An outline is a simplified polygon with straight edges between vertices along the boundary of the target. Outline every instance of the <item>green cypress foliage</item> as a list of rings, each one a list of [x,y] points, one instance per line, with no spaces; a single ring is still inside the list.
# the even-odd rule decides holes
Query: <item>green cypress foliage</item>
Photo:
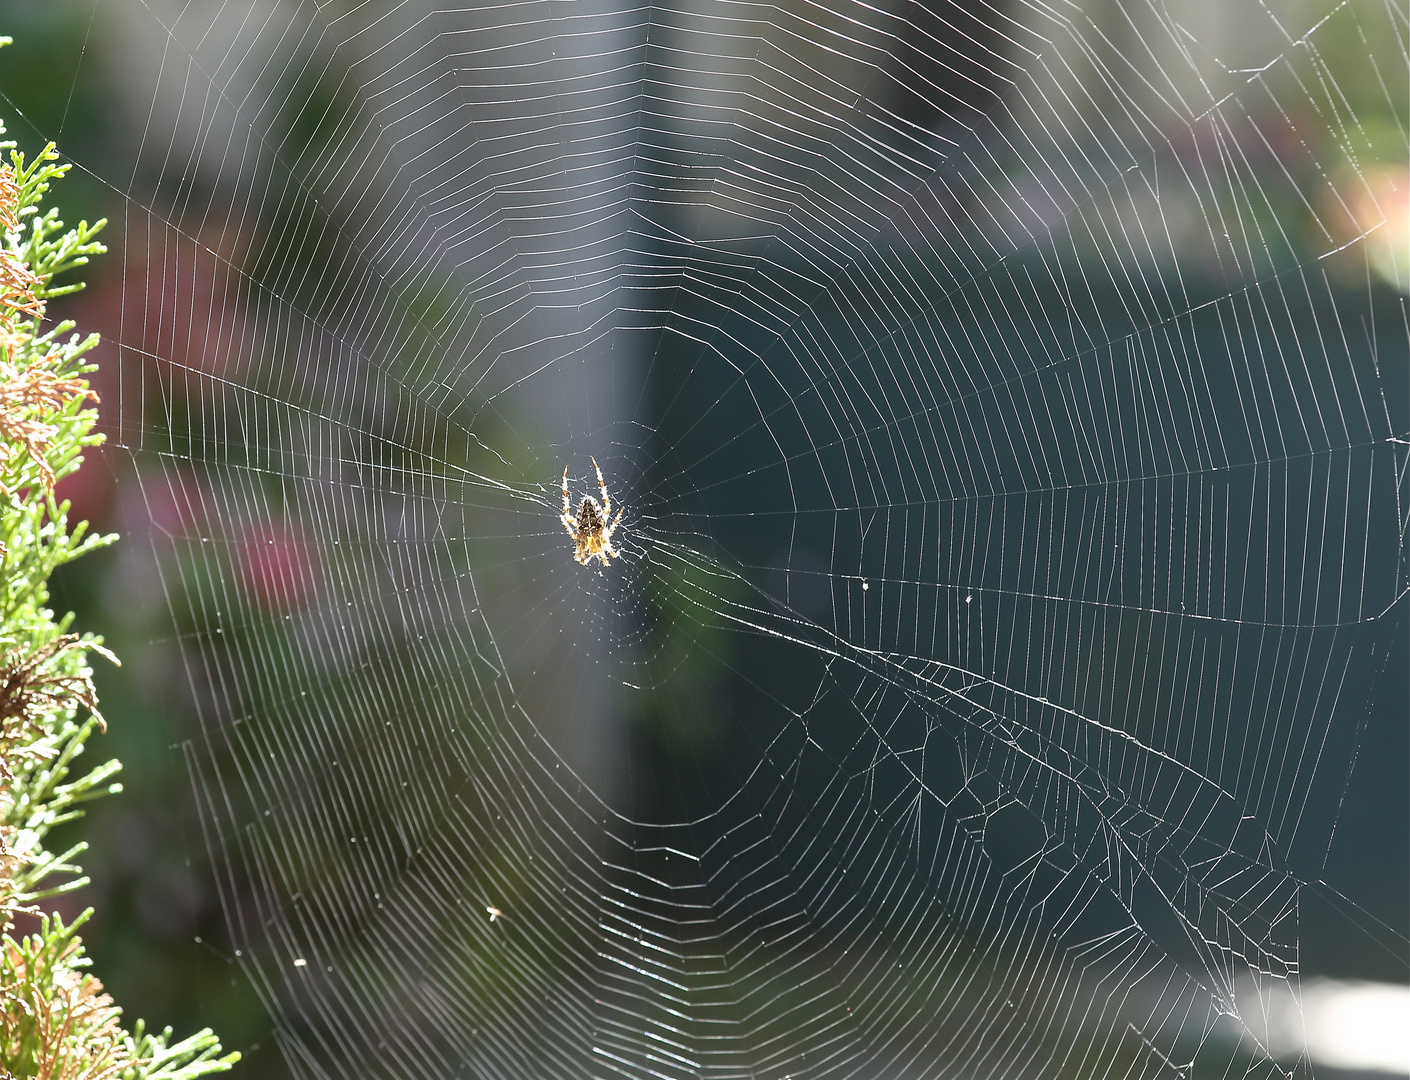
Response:
[[[56,568],[116,538],[89,534],[84,523],[68,525],[69,503],[56,500],[55,483],[81,466],[83,449],[103,441],[94,430],[96,398],[84,377],[95,368],[84,360],[98,335],[81,336],[69,320],[44,328],[46,302],[82,288],[82,284],[52,285],[55,276],[82,266],[105,249],[94,239],[104,222],[66,229],[54,209],[39,209],[51,185],[67,172],[51,145],[30,162],[9,141],[0,143],[0,490],[0,932],[0,1080],[185,1080],[229,1069],[240,1054],[221,1055],[220,1041],[208,1029],[175,1044],[169,1030],[154,1036],[138,1021],[129,1033],[121,1024],[121,1012],[91,973],[77,931],[92,909],[66,925],[44,902],[87,883],[75,861],[86,845],[50,853],[45,842],[53,828],[78,816],[85,801],[120,790],[113,780],[121,765],[114,760],[70,778],[87,738],[102,725],[89,663],[94,652],[117,662],[95,637],[70,632],[71,615],[57,619],[48,607],[48,579]],[[35,932],[20,934],[15,923],[22,913],[38,924]]]

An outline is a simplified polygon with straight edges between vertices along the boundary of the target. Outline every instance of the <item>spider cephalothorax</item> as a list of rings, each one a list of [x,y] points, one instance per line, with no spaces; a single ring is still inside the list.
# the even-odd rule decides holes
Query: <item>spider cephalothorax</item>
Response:
[[[599,558],[604,566],[609,564],[609,557],[621,557],[611,544],[612,535],[624,512],[624,508],[619,509],[615,519],[611,519],[611,501],[600,468],[594,458],[592,460],[603,501],[601,505],[590,495],[585,495],[574,518],[571,513],[571,502],[567,479],[568,470],[565,465],[562,484],[563,508],[561,520],[575,544],[574,559],[584,566],[594,557]]]

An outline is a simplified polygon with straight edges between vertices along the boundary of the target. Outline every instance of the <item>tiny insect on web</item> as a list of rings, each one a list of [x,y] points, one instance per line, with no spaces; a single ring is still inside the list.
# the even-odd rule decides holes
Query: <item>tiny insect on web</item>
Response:
[[[568,485],[568,467],[564,469],[562,482],[563,512],[560,519],[575,543],[574,559],[585,567],[595,556],[605,566],[609,564],[609,558],[619,558],[620,554],[612,545],[612,536],[625,511],[624,507],[619,509],[615,519],[611,518],[611,501],[601,469],[596,460],[591,458],[602,497],[602,505],[591,495],[584,496],[575,516],[571,513],[572,506]]]

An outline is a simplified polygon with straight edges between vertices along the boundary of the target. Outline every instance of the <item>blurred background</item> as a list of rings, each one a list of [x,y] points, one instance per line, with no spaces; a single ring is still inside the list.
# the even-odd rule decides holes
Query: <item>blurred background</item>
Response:
[[[1410,858],[1404,479],[1410,428],[1405,13],[1385,6],[1190,4],[1173,17],[1114,3],[1043,12],[1013,4],[636,8],[603,4],[447,11],[419,5],[0,0],[0,116],[27,153],[52,140],[75,167],[54,198],[67,221],[108,217],[108,252],[60,312],[104,337],[95,378],[108,445],[65,485],[76,516],[123,539],[66,571],[53,594],[124,661],[96,674],[110,731],[88,753],[122,759],[124,793],[95,805],[73,833],[88,840],[88,943],[96,972],[131,1019],[218,1032],[246,1075],[482,1075],[577,1075],[578,1057],[503,1057],[536,1029],[515,1011],[577,994],[627,1014],[623,1072],[651,1068],[633,1026],[719,1049],[710,1025],[753,1015],[727,1057],[775,1075],[754,1049],[778,1037],[818,1054],[835,1033],[912,1048],[916,1076],[950,1061],[923,1032],[959,1030],[975,1002],[1009,1002],[1022,973],[1043,989],[1019,1035],[1052,1054],[994,1065],[1000,1075],[1102,1075],[1151,1058],[1119,1047],[1093,1064],[1061,1048],[1084,1024],[1124,1046],[1124,1007],[1205,1073],[1297,1060],[1317,1035],[1278,1018],[1284,978],[1405,984]],[[927,971],[874,1026],[842,1016],[881,979],[843,964],[851,935],[896,951],[973,953],[995,990],[947,996],[961,980]],[[590,454],[627,513],[613,566],[585,572],[568,560],[558,480],[568,465],[574,503],[597,490]],[[1111,1014],[1061,1021],[1045,937],[1055,935]],[[685,1016],[656,1003],[650,976],[624,974],[651,933],[675,947]],[[802,960],[837,977],[818,998],[782,999],[782,928],[800,927]],[[509,960],[479,943],[487,906],[536,929]],[[1067,796],[1097,788],[1122,808],[1093,825]],[[386,951],[432,957],[414,991]],[[329,978],[314,986],[288,966],[321,951]],[[714,981],[702,941],[745,960]],[[1255,1037],[1211,1017],[1237,1008],[1266,1025]],[[1317,1076],[1382,1067],[1328,1053]],[[1155,749],[1140,757],[1077,718]],[[327,1041],[354,1018],[379,1033]],[[855,1075],[912,1075],[893,1061]],[[783,1001],[762,1021],[750,995]]]

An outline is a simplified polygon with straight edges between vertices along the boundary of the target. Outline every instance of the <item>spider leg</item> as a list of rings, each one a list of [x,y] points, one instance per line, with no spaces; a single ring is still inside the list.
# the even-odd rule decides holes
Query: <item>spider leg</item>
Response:
[[[604,565],[608,564],[607,556],[614,558],[620,558],[620,554],[613,546],[611,542],[612,535],[621,520],[626,508],[622,507],[618,511],[614,519],[608,521],[604,516],[604,526],[602,536],[603,547],[601,555]]]
[[[577,520],[570,514],[572,510],[567,482],[568,469],[565,465],[562,484],[563,504],[563,513],[560,519],[570,535],[576,539],[578,529]]]
[[[604,517],[610,517],[611,511],[610,495],[608,493],[603,476],[602,472],[595,459],[591,458],[593,464],[596,472],[597,478],[604,503],[603,509]]]

